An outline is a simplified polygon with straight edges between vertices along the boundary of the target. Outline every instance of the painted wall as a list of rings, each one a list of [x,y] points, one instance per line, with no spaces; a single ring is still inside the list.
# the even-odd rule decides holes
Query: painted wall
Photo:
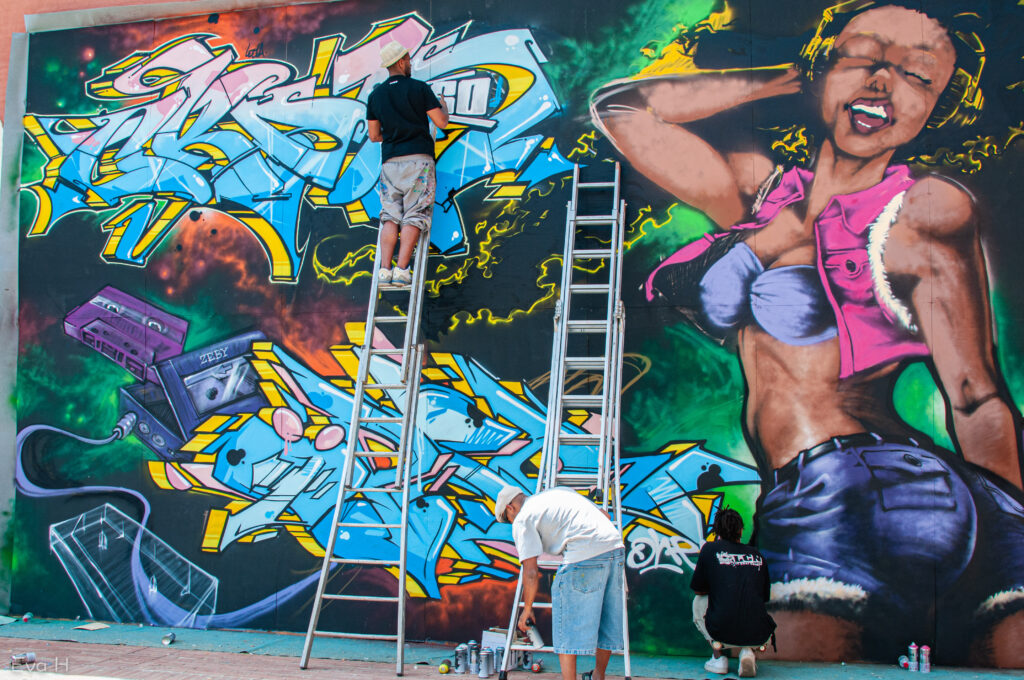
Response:
[[[532,488],[543,434],[553,311],[572,163],[598,169],[620,158],[628,207],[623,476],[633,649],[656,653],[705,653],[689,621],[688,577],[717,507],[738,507],[771,566],[782,657],[891,659],[910,639],[935,645],[937,662],[1024,666],[1014,642],[1024,626],[1024,513],[1020,493],[1021,297],[1013,200],[1021,169],[1017,9],[997,2],[972,16],[943,17],[949,30],[904,9],[877,27],[878,12],[842,12],[822,26],[822,2],[748,3],[729,9],[698,0],[649,0],[630,4],[447,3],[418,8],[391,2],[299,5],[31,34],[21,179],[17,477],[13,607],[45,615],[203,626],[304,630],[348,435],[386,452],[397,442],[386,424],[346,433],[375,243],[379,149],[365,138],[365,97],[384,76],[376,57],[382,42],[398,38],[414,52],[414,75],[428,81],[459,118],[437,141],[438,179],[425,322],[429,353],[421,396],[410,548],[410,637],[460,640],[507,621],[517,566],[508,528],[492,521],[493,498],[505,482]],[[322,627],[382,631],[394,624],[382,608],[331,607]],[[336,548],[345,557],[394,554],[395,535],[350,529]],[[391,572],[364,570],[335,577],[337,590],[385,595],[397,587]],[[307,425],[302,439],[287,442],[273,427],[275,409],[288,409]],[[396,518],[397,506],[365,502],[350,506],[350,518]],[[380,458],[358,468],[367,485],[386,485],[394,474]],[[394,394],[369,394],[362,407],[392,414]],[[567,431],[591,430],[592,413],[563,413]],[[709,247],[702,236],[735,223],[747,226]],[[767,67],[796,61],[805,75],[780,68],[709,73],[700,69]],[[572,390],[594,390],[586,375],[573,377]],[[395,367],[381,359],[373,374],[386,377]],[[937,110],[940,126],[916,129]],[[936,103],[954,71],[952,93]]]

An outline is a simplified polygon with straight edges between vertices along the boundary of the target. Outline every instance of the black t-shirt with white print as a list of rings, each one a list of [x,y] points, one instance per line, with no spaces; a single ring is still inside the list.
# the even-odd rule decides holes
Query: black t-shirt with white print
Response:
[[[775,623],[764,607],[770,596],[770,577],[763,557],[754,547],[720,539],[702,545],[691,582],[691,588],[695,591],[708,594],[709,600],[705,622],[708,632],[715,640],[726,644],[744,646],[757,646],[767,641],[775,628]]]

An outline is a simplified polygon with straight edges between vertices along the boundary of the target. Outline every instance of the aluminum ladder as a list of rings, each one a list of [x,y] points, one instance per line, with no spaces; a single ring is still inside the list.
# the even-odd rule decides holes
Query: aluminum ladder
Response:
[[[536,492],[560,486],[591,491],[622,532],[619,436],[623,346],[625,317],[621,297],[622,259],[625,225],[625,204],[620,195],[621,166],[616,161],[611,181],[582,181],[580,165],[573,166],[572,198],[568,201],[560,296],[555,308],[547,418]],[[516,626],[522,607],[523,578],[520,571],[503,656],[499,668],[499,680],[506,680],[514,651],[554,651],[550,645],[536,650],[532,645],[515,643]],[[563,412],[581,408],[601,416],[601,429],[597,433],[570,431],[564,425]],[[563,447],[596,446],[598,456],[582,465],[577,460],[568,465]],[[574,394],[565,392],[569,374],[600,386],[597,394]],[[626,593],[623,589],[623,619],[624,667],[626,680],[631,677]],[[600,214],[581,214],[584,198],[588,206],[606,194],[612,194],[609,208]],[[597,283],[577,280],[588,271],[607,271],[607,280]],[[595,303],[581,310],[572,301],[579,298]],[[539,562],[542,569],[557,566],[559,562]],[[534,609],[551,608],[551,603],[534,603]],[[604,315],[597,318],[593,310],[603,307]],[[594,240],[599,247],[590,247]]]
[[[396,642],[396,674],[402,677],[404,667],[406,576],[407,571],[408,515],[412,436],[415,423],[424,345],[418,344],[429,238],[421,235],[415,254],[411,284],[404,286],[380,282],[378,276],[381,265],[378,255],[373,269],[370,298],[354,390],[352,416],[347,435],[346,455],[332,520],[334,528],[328,540],[300,662],[300,669],[308,668],[313,641],[317,637],[387,640]],[[397,621],[395,634],[358,633],[320,630],[316,627],[325,603],[334,601],[393,603],[397,609]],[[374,596],[326,593],[331,576],[344,569],[354,567],[398,568],[397,594],[393,596]],[[399,532],[398,559],[350,559],[334,555],[336,538],[347,529],[380,529]],[[380,497],[387,494],[400,495],[401,520],[399,524],[345,521],[345,503],[351,495],[366,498]],[[396,474],[393,486],[352,487],[355,461],[361,458],[387,458],[393,461]],[[396,452],[357,449],[362,426],[371,423],[399,425],[400,430]],[[370,369],[373,358],[382,356],[402,357],[397,383],[374,383]],[[401,411],[398,415],[377,415],[362,403],[367,390],[381,390],[391,394]],[[404,327],[402,347],[375,348],[372,341],[378,326]],[[401,308],[401,301],[405,302],[404,314]]]

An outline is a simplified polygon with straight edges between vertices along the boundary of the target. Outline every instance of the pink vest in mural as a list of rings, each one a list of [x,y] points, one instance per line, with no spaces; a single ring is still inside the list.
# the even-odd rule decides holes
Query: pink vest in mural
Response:
[[[840,348],[840,377],[911,356],[928,355],[928,349],[920,339],[907,309],[892,294],[882,263],[885,239],[902,203],[903,194],[915,183],[906,165],[896,165],[887,169],[883,180],[874,186],[856,193],[833,196],[814,224],[817,253],[816,266],[836,318]],[[766,196],[756,212],[753,221],[734,225],[731,229],[757,229],[766,225],[786,206],[805,199],[805,189],[813,180],[813,172],[799,168],[792,168],[782,174],[780,184]],[[655,274],[663,267],[692,260],[705,251],[722,233],[707,235],[685,246],[661,263],[649,277],[645,288],[648,300],[655,298],[652,284]]]

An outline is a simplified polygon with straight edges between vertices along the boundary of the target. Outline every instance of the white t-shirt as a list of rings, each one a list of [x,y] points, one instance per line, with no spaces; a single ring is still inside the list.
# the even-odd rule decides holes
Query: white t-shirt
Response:
[[[585,560],[624,546],[619,532],[616,527],[595,504],[580,494],[568,488],[553,488],[533,496],[527,497],[512,526],[513,535],[520,561],[539,556],[544,553],[563,556],[563,563],[573,563]]]

